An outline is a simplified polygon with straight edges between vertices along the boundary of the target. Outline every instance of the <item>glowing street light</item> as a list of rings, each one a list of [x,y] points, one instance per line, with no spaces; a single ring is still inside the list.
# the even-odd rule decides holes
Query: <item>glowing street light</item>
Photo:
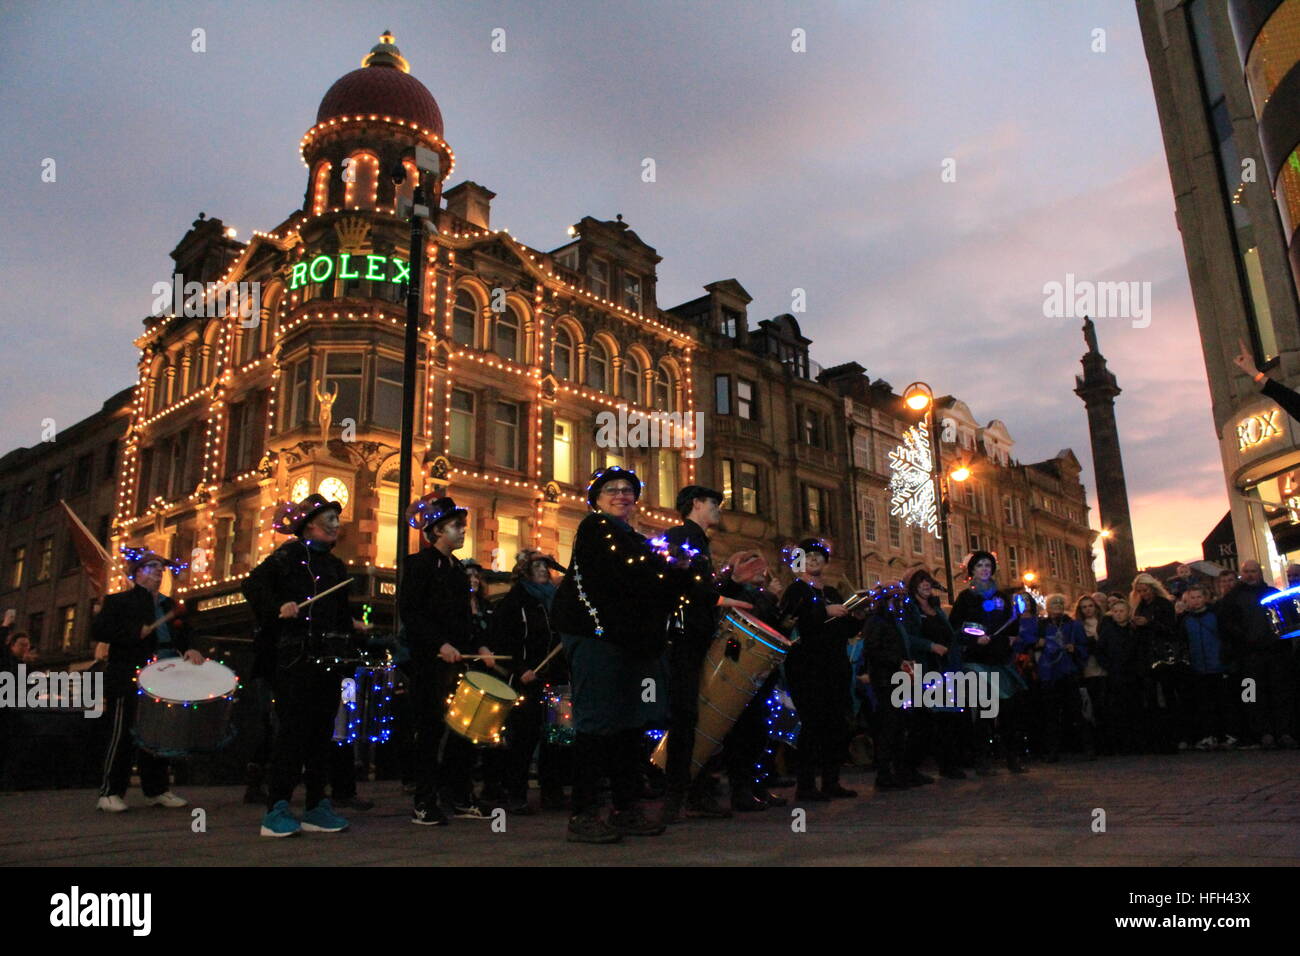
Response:
[[[1028,586],[1033,584],[1037,579],[1036,573],[1032,571],[1026,571],[1022,576],[1023,583]]]
[[[971,469],[967,466],[963,464],[955,467],[948,475],[951,481],[963,482],[971,477]]]
[[[927,384],[920,382],[914,382],[905,389],[903,399],[907,407],[915,411],[925,411],[933,401],[933,392]]]

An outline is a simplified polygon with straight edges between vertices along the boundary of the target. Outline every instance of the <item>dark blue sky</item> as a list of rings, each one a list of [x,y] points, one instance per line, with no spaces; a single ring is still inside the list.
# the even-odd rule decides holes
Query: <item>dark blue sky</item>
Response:
[[[240,230],[270,229],[300,205],[306,180],[296,147],[326,89],[391,28],[413,71],[438,98],[457,163],[452,182],[470,178],[494,190],[493,224],[544,250],[563,243],[567,226],[588,214],[608,220],[618,213],[660,253],[659,303],[667,307],[700,294],[702,284],[733,276],[751,292],[753,321],[789,310],[792,288],[807,289],[808,313],[799,317],[823,365],[854,359],[899,387],[919,377],[966,400],[979,420],[1003,419],[1027,462],[1072,446],[1092,476],[1084,409],[1071,388],[1084,347],[1077,320],[1043,318],[1043,283],[1076,277],[1153,283],[1153,323],[1143,330],[1117,319],[1099,321],[1100,342],[1124,390],[1118,407],[1141,562],[1190,557],[1227,507],[1200,351],[1146,62],[1132,2],[907,2],[855,3],[7,3],[0,13],[0,157],[9,176],[0,196],[0,338],[7,373],[0,389],[0,451],[37,442],[43,417],[65,428],[134,380],[136,336],[156,283],[171,276],[169,252],[201,209]],[[39,181],[43,158],[57,160],[57,183]],[[658,182],[641,182],[642,158],[656,159]],[[791,52],[793,29],[807,31],[807,53]],[[956,158],[957,181],[941,182],[941,163]],[[206,53],[191,52],[193,29],[206,30]],[[491,52],[493,29],[504,29],[507,52]],[[1095,28],[1106,30],[1106,53],[1090,50]]]

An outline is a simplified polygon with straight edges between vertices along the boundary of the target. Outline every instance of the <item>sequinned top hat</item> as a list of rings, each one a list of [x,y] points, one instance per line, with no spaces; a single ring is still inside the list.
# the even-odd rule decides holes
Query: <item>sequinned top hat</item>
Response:
[[[328,500],[318,493],[312,493],[298,503],[284,502],[278,508],[272,526],[273,530],[279,533],[289,535],[301,535],[305,527],[314,517],[327,509],[331,509],[340,515],[343,508],[342,503]]]
[[[457,506],[451,497],[439,497],[435,494],[431,493],[410,504],[406,510],[406,519],[412,528],[423,531],[430,530],[440,523],[450,519],[468,515],[468,509]]]
[[[592,474],[587,490],[587,499],[590,507],[595,509],[597,498],[603,485],[616,478],[625,478],[632,484],[634,498],[639,500],[642,488],[642,484],[634,471],[615,465],[599,469]]]
[[[163,567],[172,571],[173,575],[179,575],[188,567],[187,563],[168,558],[147,547],[133,547],[123,546],[119,549],[126,562],[128,576],[133,578],[139,569],[146,564],[155,561],[161,563]]]

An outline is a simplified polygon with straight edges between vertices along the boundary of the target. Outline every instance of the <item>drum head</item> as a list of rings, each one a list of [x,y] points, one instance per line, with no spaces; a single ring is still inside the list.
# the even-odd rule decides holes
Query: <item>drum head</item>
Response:
[[[733,608],[729,610],[727,617],[734,618],[733,623],[742,630],[747,631],[750,635],[774,648],[785,650],[791,646],[789,640],[776,630],[742,609]]]
[[[141,671],[138,677],[139,687],[153,698],[168,702],[187,703],[223,697],[234,692],[237,687],[237,678],[233,671],[217,661],[207,659],[202,665],[195,665],[180,658],[168,658],[152,662]]]
[[[486,695],[504,702],[514,702],[519,696],[510,686],[497,678],[481,672],[469,671],[464,676],[464,680],[471,684]]]

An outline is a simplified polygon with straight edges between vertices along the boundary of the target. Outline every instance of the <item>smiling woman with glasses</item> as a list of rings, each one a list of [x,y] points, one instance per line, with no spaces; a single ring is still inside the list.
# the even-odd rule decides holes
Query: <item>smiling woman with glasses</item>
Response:
[[[570,842],[613,843],[625,836],[656,836],[664,831],[664,824],[648,819],[639,807],[642,729],[651,716],[647,705],[662,708],[669,688],[661,678],[660,660],[666,644],[668,620],[689,585],[688,561],[668,557],[666,544],[649,541],[628,524],[641,491],[641,480],[629,469],[613,466],[594,472],[588,487],[588,502],[593,512],[577,528],[569,569],[553,601],[553,621],[570,663],[575,737],[573,748],[573,814],[567,827]],[[607,822],[598,815],[597,786],[602,774],[610,778],[614,811]]]

